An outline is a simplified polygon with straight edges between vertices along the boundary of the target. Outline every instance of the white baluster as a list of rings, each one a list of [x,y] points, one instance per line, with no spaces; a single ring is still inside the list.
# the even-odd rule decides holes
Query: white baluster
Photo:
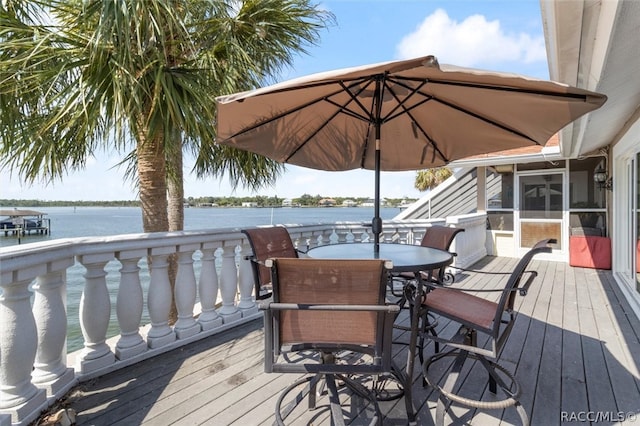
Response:
[[[174,326],[177,338],[182,339],[197,335],[201,330],[200,325],[195,321],[194,314],[194,307],[196,300],[196,295],[197,287],[193,265],[193,254],[199,247],[195,245],[180,246],[178,254],[178,266],[176,280],[174,290],[174,295],[178,314],[178,318]]]
[[[55,265],[62,270],[38,276],[36,283],[33,287],[35,291],[33,310],[38,336],[38,344],[32,377],[34,384],[47,391],[48,396],[53,396],[65,392],[73,385],[74,374],[73,369],[66,367],[66,354],[67,320],[65,301],[66,292],[65,285],[66,268],[73,266],[73,258],[69,258]]]
[[[308,247],[305,249],[311,249],[318,246],[318,238],[321,237],[314,232],[312,232],[309,238],[308,243]]]
[[[171,287],[168,275],[168,251],[165,247],[161,249],[155,249],[151,251],[150,280],[147,304],[151,323],[151,327],[147,335],[147,344],[149,348],[158,348],[170,344],[176,340],[175,332],[168,324],[168,320],[171,307],[172,295]]]
[[[201,249],[202,253],[201,267],[199,285],[199,295],[202,311],[198,319],[203,330],[209,330],[221,326],[223,321],[216,311],[216,305],[218,294],[219,285],[217,272],[215,263],[216,259],[215,255],[216,247],[204,247]]]
[[[240,254],[239,269],[238,287],[240,295],[240,299],[238,305],[243,317],[258,313],[258,308],[252,297],[254,287],[254,279],[251,261],[246,257],[252,253],[252,251],[250,247],[246,244],[242,246],[242,250]]]
[[[12,275],[8,274],[3,277],[0,299],[0,355],[0,411],[11,414],[12,422],[17,423],[35,411],[46,406],[46,391],[38,388],[31,382],[32,367],[36,356],[37,344],[37,332],[30,301],[31,293],[28,288],[31,279],[5,283],[4,278]]]
[[[146,255],[146,250],[139,250],[135,251],[120,252],[118,258],[122,264],[120,271],[121,275],[117,298],[116,312],[121,332],[120,337],[116,345],[116,357],[121,360],[130,358],[145,352],[147,350],[147,346],[139,332],[142,317],[143,307],[143,293],[139,273],[140,269],[138,263],[141,258]]]
[[[301,238],[296,246],[299,250],[304,251],[306,251],[311,247],[312,241],[314,237],[313,232],[307,232],[301,234]]]
[[[110,298],[106,283],[106,273],[104,269],[108,261],[112,259],[112,255],[79,256],[78,260],[87,270],[85,274],[85,285],[81,296],[79,313],[81,330],[84,338],[84,347],[76,361],[76,372],[87,373],[109,366],[115,362],[115,356],[106,343],[106,335],[109,325],[111,306]]]
[[[223,248],[220,281],[220,289],[222,300],[222,307],[217,311],[222,317],[225,324],[235,321],[240,320],[242,316],[240,312],[235,305],[235,301],[237,292],[237,285],[238,275],[235,258],[235,246],[228,243]]]

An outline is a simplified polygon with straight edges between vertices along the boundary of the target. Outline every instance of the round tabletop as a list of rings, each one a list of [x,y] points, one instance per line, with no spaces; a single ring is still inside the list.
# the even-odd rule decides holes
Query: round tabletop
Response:
[[[308,257],[323,259],[380,259],[392,261],[394,272],[414,272],[416,271],[436,269],[450,264],[453,259],[453,255],[449,252],[443,250],[415,245],[405,244],[379,243],[379,253],[374,253],[374,243],[341,243],[339,244],[331,244],[312,248],[307,253]]]

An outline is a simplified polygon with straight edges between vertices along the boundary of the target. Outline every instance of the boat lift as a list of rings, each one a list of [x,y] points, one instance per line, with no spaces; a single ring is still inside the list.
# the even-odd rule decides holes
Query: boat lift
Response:
[[[48,213],[32,210],[24,210],[15,208],[13,209],[0,209],[0,216],[7,216],[0,221],[0,235],[9,236],[21,236],[33,234],[46,235],[50,234],[50,219],[44,216]]]

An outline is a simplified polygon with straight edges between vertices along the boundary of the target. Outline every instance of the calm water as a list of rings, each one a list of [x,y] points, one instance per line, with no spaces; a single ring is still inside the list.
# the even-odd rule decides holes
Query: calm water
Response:
[[[340,221],[369,221],[373,216],[373,208],[352,208],[335,207],[329,208],[185,208],[185,230],[191,230],[276,224],[300,224],[321,223]],[[34,235],[21,237],[22,244],[33,242],[60,238],[100,236],[143,232],[140,208],[133,207],[112,208],[92,207],[55,207],[51,208],[34,209],[47,213],[46,217],[50,219],[51,232],[49,236]],[[383,220],[391,219],[401,212],[398,208],[381,208],[381,216]],[[1,236],[0,247],[18,244],[18,238]]]
[[[325,223],[340,221],[370,221],[373,216],[373,208],[349,208],[336,207],[330,208],[185,208],[185,230],[192,230],[277,224],[302,224]],[[34,235],[21,237],[21,244],[64,238],[79,237],[101,236],[143,232],[140,208],[132,207],[112,208],[92,207],[55,207],[51,208],[34,209],[46,213],[50,221],[51,231],[50,235]],[[67,270],[68,341],[67,345],[69,353],[82,348],[83,340],[79,324],[79,303],[83,288],[85,268],[78,264]],[[113,336],[120,334],[114,309],[117,295],[120,265],[116,260],[106,265],[108,287],[111,295],[112,313],[108,335]],[[391,219],[401,212],[398,208],[381,208],[381,216],[383,220]],[[0,236],[0,248],[18,244],[18,238]],[[145,293],[148,280],[148,275],[143,258],[140,262],[142,280]],[[148,314],[145,307],[142,324],[149,323]]]

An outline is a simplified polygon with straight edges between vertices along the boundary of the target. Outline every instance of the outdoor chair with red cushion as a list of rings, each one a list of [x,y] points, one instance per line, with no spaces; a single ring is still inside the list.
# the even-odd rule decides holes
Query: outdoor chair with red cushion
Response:
[[[534,255],[551,252],[550,244],[555,244],[557,240],[547,239],[539,242],[523,256],[511,273],[504,287],[497,289],[482,289],[443,287],[429,284],[430,289],[421,305],[428,312],[461,324],[458,330],[451,338],[443,338],[440,334],[428,336],[433,340],[444,344],[452,349],[448,351],[434,354],[423,365],[424,375],[426,382],[440,391],[436,414],[436,424],[443,425],[445,412],[452,403],[457,403],[463,406],[481,409],[502,409],[514,405],[524,424],[529,424],[526,412],[519,402],[520,388],[514,376],[498,363],[498,358],[515,322],[516,314],[513,303],[517,292],[524,297],[537,274],[534,270],[526,270]],[[493,399],[489,401],[480,401],[460,396],[454,392],[461,370],[468,359],[475,361],[472,366],[483,366],[488,373],[489,389],[495,395],[498,385],[506,395],[504,399]],[[454,361],[442,386],[428,377],[429,365],[448,357],[455,357]],[[501,293],[497,302],[481,297],[474,293],[493,291]],[[488,337],[488,343],[483,347],[478,347],[477,332],[482,333]]]
[[[271,274],[270,269],[264,265],[268,258],[299,258],[299,252],[295,247],[286,228],[279,226],[269,227],[244,229],[240,231],[246,235],[252,249],[252,255],[246,257],[251,261],[254,279],[255,291],[255,296],[256,300],[266,299],[272,296]]]
[[[265,373],[312,373],[296,381],[284,390],[276,404],[276,423],[281,424],[306,397],[309,401],[309,409],[316,409],[316,387],[322,379],[327,386],[333,424],[345,424],[339,395],[356,396],[369,401],[375,409],[375,415],[368,411],[375,423],[382,424],[374,385],[368,386],[380,376],[391,373],[392,358],[391,339],[393,322],[399,306],[386,304],[385,295],[390,265],[382,260],[363,260],[292,258],[278,258],[267,261],[271,266],[273,289],[273,301],[262,301],[259,306],[265,313]],[[335,379],[346,386],[339,388]],[[288,396],[299,389],[289,400]]]

